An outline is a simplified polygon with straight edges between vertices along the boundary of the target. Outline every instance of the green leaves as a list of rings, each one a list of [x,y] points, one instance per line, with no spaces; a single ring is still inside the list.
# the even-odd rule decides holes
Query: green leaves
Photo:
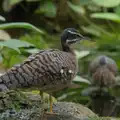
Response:
[[[83,7],[79,5],[75,5],[70,2],[68,2],[68,6],[74,11],[77,13],[81,14],[85,14],[85,9],[83,9]]]
[[[75,52],[77,59],[81,59],[81,58],[85,57],[90,54],[90,51],[75,51]]]
[[[100,30],[95,27],[97,26],[88,25],[90,26],[84,27],[86,26],[81,27],[83,31],[92,35],[97,36],[101,36],[101,34],[102,34]]]
[[[3,56],[3,62],[6,66],[7,64],[7,67],[11,67],[11,65],[13,65],[15,61],[15,59],[12,59],[14,58],[18,59],[16,61],[19,61],[20,57],[18,53],[22,52],[20,50],[21,47],[29,47],[34,46],[34,47],[36,46],[28,42],[15,39],[8,39],[5,41],[1,41],[0,44],[1,48],[5,47],[9,48],[13,50],[15,50],[14,52],[7,55],[8,56],[6,59],[6,56]],[[18,28],[22,28],[30,30],[33,30],[39,33],[41,33],[37,35],[43,36],[41,34],[44,34],[44,32],[33,25],[25,22],[13,22],[15,23],[10,23],[0,24],[0,29],[7,29]],[[4,49],[1,49],[1,54],[5,54],[6,51],[10,52],[9,51],[11,50],[6,49],[2,50]],[[26,48],[26,52],[25,50],[22,51],[29,53],[34,52],[36,52],[32,50],[32,49],[28,51],[27,50]],[[15,54],[15,56],[13,57],[13,54]],[[18,55],[18,58],[15,57],[16,56]],[[16,50],[18,52],[15,52]],[[9,62],[8,60],[9,58]],[[13,61],[10,61],[11,60]]]
[[[104,7],[115,7],[119,5],[120,5],[120,0],[92,0],[96,5]]]
[[[4,0],[3,3],[3,7],[4,11],[8,11],[16,4],[20,3],[20,2],[24,0]]]
[[[91,84],[91,82],[86,79],[83,78],[79,76],[76,76],[73,81],[74,82],[82,83]]]
[[[92,19],[93,18],[97,18],[102,19],[111,20],[116,22],[120,22],[120,16],[114,13],[95,13],[91,14]]]
[[[13,22],[15,23],[10,23],[0,24],[0,29],[4,29],[17,28],[21,28],[33,30],[42,34],[44,34],[44,32],[33,25],[25,22]]]
[[[33,45],[27,42],[14,39],[9,40],[0,42],[0,46],[4,47],[4,46],[15,50],[20,53],[20,52],[19,48],[22,47],[28,47],[33,46]]]
[[[0,21],[5,21],[6,19],[4,17],[0,15]]]
[[[40,7],[36,12],[39,13],[45,13],[43,14],[47,17],[51,17],[52,18],[56,16],[56,7],[54,3],[55,2],[49,1],[47,1],[41,6]]]
[[[12,5],[19,3],[19,2],[23,0],[9,0],[9,4]],[[8,0],[4,0],[6,1]]]

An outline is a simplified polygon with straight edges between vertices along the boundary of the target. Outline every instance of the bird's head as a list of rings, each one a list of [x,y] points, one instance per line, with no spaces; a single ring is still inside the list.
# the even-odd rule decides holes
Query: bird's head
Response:
[[[85,37],[79,33],[76,29],[72,28],[68,28],[64,30],[61,36],[61,41],[62,45],[65,44],[66,45],[70,45],[75,43],[81,40],[85,40],[89,38]]]

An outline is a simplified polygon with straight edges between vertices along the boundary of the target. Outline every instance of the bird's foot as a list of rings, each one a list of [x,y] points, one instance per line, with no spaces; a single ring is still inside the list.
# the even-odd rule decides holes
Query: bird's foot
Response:
[[[58,115],[58,113],[52,112],[45,112],[46,115]]]

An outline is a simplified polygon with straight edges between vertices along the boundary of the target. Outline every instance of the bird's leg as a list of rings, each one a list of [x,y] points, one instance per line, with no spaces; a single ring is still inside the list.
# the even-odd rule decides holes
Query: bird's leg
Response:
[[[43,91],[40,90],[39,93],[41,97],[41,102],[42,104],[44,102],[43,98],[44,100],[43,95]]]
[[[58,114],[53,112],[53,99],[51,94],[49,94],[49,98],[50,106],[50,111],[48,112],[46,112],[46,114],[51,115],[58,115]]]
[[[50,105],[50,113],[53,113],[52,107],[53,105],[52,95],[50,93],[49,97]]]

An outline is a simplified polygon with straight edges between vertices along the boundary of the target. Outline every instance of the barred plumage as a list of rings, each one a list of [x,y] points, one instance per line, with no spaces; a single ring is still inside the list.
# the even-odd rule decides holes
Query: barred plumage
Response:
[[[92,83],[99,86],[107,86],[109,87],[115,84],[116,80],[116,76],[118,69],[116,64],[115,61],[110,58],[106,56],[98,56],[98,57],[94,59],[91,63],[89,69],[90,67],[89,71],[92,77],[92,81],[93,79]]]
[[[72,49],[70,48],[71,44],[72,44],[84,38],[79,32],[72,28],[67,28],[69,29],[65,29],[61,37],[61,42],[63,50],[62,51],[54,49],[46,50],[41,50],[40,52],[30,56],[28,59],[21,64],[13,67],[6,72],[5,74],[0,77],[0,90],[3,91],[3,90],[27,87],[37,87],[41,89],[39,90],[50,92],[58,90],[69,86],[70,85],[72,80],[75,76],[77,72],[77,61],[74,53]]]
[[[46,51],[41,51],[38,53],[29,57],[26,61],[18,66],[15,66],[13,67],[7,72],[2,76],[0,78],[0,83],[3,84],[4,84],[10,89],[22,87],[27,87],[36,86],[40,88],[45,91],[47,90],[48,91],[53,90],[51,91],[58,89],[62,87],[63,88],[70,84],[72,79],[73,79],[77,72],[77,64],[75,56],[71,53],[61,51],[57,50],[44,50]],[[73,71],[73,74],[69,73],[69,70]],[[62,73],[59,71],[63,70],[64,72]],[[57,88],[54,88],[55,87]]]

